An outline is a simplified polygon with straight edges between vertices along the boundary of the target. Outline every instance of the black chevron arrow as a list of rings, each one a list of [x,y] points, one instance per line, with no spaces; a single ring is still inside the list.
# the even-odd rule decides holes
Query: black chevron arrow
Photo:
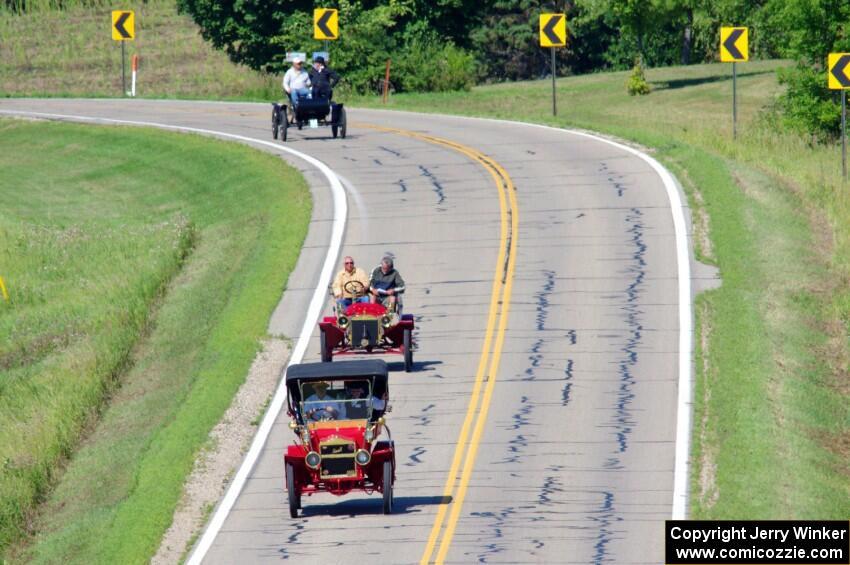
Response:
[[[563,16],[561,15],[555,15],[549,19],[543,29],[543,33],[548,37],[550,43],[556,44],[560,44],[564,41],[555,33],[554,29],[555,27]]]
[[[131,14],[130,12],[122,12],[121,14],[114,24],[114,27],[123,38],[127,39],[131,38],[131,34],[124,28],[124,24]]]
[[[830,72],[843,87],[850,87],[850,78],[845,72],[846,67],[850,64],[850,55],[845,54],[840,57],[830,71]]]
[[[744,31],[743,29],[734,29],[723,43],[723,45],[730,55],[735,59],[745,59],[744,54],[739,50],[735,44],[739,38],[743,35]]]
[[[331,31],[327,25],[334,12],[330,10],[326,10],[317,21],[316,25],[325,37],[335,37],[335,34]]]

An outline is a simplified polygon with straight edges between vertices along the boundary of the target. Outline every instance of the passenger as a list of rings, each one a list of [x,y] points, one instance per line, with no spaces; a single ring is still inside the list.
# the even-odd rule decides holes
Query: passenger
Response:
[[[365,391],[366,385],[357,383],[349,389],[349,402],[346,403],[346,418],[351,419],[363,419],[368,416],[370,407],[365,398]],[[372,395],[371,402],[371,409],[374,411],[383,412],[386,407],[386,401],[389,395],[385,392],[382,399]]]
[[[312,82],[312,94],[314,99],[331,99],[333,89],[340,80],[338,74],[325,65],[325,59],[321,56],[316,56],[314,59],[313,69],[310,73],[310,77]]]
[[[367,295],[370,284],[369,279],[363,270],[355,266],[353,258],[347,255],[344,259],[344,268],[335,277],[332,287],[333,294],[340,311],[344,312],[346,308],[355,302],[361,303],[370,302]]]
[[[302,68],[303,60],[299,57],[294,57],[292,63],[292,67],[286,71],[282,84],[284,90],[292,101],[293,108],[297,108],[302,98],[311,98],[311,81],[308,72]]]
[[[344,407],[332,397],[327,395],[327,391],[329,387],[329,383],[320,381],[314,384],[314,388],[316,392],[305,400],[305,416],[314,421],[340,419],[344,418]]]
[[[394,269],[394,264],[392,256],[386,256],[381,260],[381,265],[373,270],[370,280],[370,301],[373,303],[380,303],[388,307],[391,311],[395,311],[398,303],[398,296],[405,291],[405,284],[403,279],[398,271]]]

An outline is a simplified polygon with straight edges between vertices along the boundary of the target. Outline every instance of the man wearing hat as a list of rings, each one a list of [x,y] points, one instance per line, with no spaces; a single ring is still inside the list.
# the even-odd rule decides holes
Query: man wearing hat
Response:
[[[305,416],[309,419],[315,421],[341,419],[345,418],[345,410],[341,403],[337,401],[327,394],[329,383],[322,381],[313,384],[315,393],[307,398],[304,403]]]
[[[284,90],[290,97],[292,101],[293,107],[297,107],[301,98],[309,98],[311,94],[310,88],[311,82],[308,72],[302,68],[303,62],[301,58],[297,56],[292,59],[292,67],[286,71],[282,84]]]
[[[330,99],[332,91],[341,78],[336,73],[325,65],[325,60],[323,56],[319,55],[314,58],[313,70],[311,72],[312,89],[313,98],[319,98]]]

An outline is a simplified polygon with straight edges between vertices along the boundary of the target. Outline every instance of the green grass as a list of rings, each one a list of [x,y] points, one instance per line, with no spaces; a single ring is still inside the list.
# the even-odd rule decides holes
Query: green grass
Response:
[[[0,189],[0,273],[9,288],[12,301],[0,304],[0,504],[0,531],[5,559],[41,563],[144,563],[153,555],[169,523],[194,458],[243,381],[305,236],[311,205],[303,178],[277,159],[248,148],[191,135],[169,134],[148,130],[0,120],[0,163],[5,179]]]
[[[231,63],[223,52],[215,50],[201,38],[197,26],[188,15],[177,14],[174,0],[129,1],[117,6],[99,2],[68,2],[65,10],[48,9],[49,0],[44,0],[44,8],[21,14],[0,8],[0,74],[0,96],[121,96],[122,88],[121,44],[110,39],[111,9],[135,10],[136,40],[127,42],[127,87],[129,91],[129,62],[133,53],[140,56],[137,95],[147,97],[214,98],[243,98],[267,100],[277,97],[281,77],[268,76]]]
[[[385,107],[373,96],[349,101],[350,105],[501,118],[594,130],[637,142],[649,150],[681,178],[695,213],[708,215],[710,245],[698,244],[698,256],[719,266],[724,286],[698,298],[697,378],[691,488],[692,518],[846,518],[850,511],[850,422],[848,364],[850,245],[848,186],[840,179],[840,148],[810,144],[808,139],[770,127],[770,109],[779,90],[774,69],[788,63],[768,61],[738,65],[739,138],[732,141],[731,102],[731,68],[727,65],[701,65],[647,70],[647,77],[655,89],[649,96],[632,98],[624,91],[628,73],[599,74],[558,80],[558,117],[551,116],[551,82],[542,81],[484,86],[465,93],[395,95]]]

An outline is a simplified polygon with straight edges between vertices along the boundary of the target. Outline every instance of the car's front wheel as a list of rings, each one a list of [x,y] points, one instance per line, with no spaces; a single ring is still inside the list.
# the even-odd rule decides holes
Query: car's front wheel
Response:
[[[294,465],[291,463],[286,463],[285,465],[286,485],[287,487],[290,515],[293,519],[298,517],[298,510],[301,506],[300,501],[300,494],[297,490],[295,482],[295,474]]]
[[[389,514],[392,512],[393,500],[393,485],[392,478],[393,468],[391,459],[383,462],[383,514]]]

